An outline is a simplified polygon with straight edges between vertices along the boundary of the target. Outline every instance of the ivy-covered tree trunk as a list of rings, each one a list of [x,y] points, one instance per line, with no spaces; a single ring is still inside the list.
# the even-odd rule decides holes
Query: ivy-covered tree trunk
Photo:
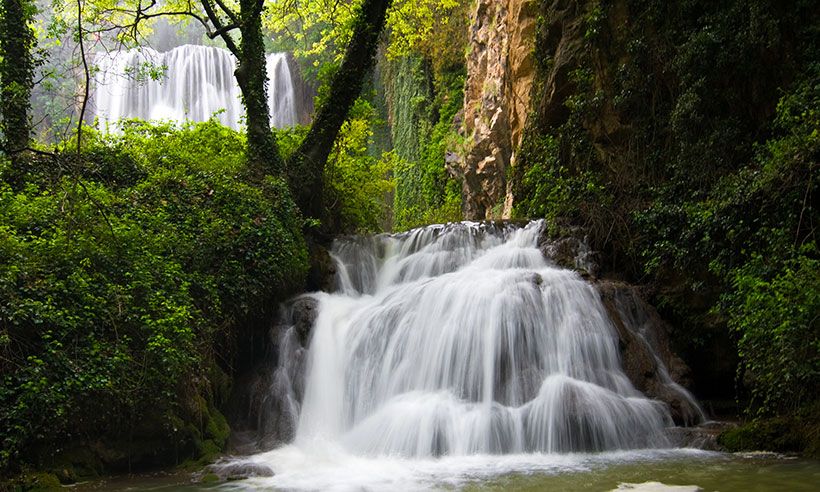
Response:
[[[235,75],[241,91],[246,110],[247,122],[248,159],[254,172],[260,176],[266,174],[281,175],[284,166],[270,126],[269,109],[267,99],[267,70],[261,23],[261,13],[264,3],[260,0],[241,0],[239,29],[241,36],[238,56],[238,65]]]
[[[386,14],[392,0],[364,0],[356,17],[352,36],[340,68],[332,79],[328,97],[319,110],[307,135],[288,163],[288,172],[291,190],[298,206],[306,217],[323,218],[324,167],[339,131],[362,88],[364,79],[372,68],[379,36],[385,24]],[[235,75],[243,97],[247,118],[248,155],[251,167],[259,178],[267,174],[282,175],[285,167],[270,125],[266,92],[267,72],[261,22],[264,0],[240,0],[238,13],[219,0],[201,0],[201,4],[213,29],[207,35],[212,38],[221,37],[239,62]],[[242,36],[238,42],[229,34],[237,28]]]
[[[0,114],[2,121],[0,127],[3,133],[3,149],[15,163],[20,151],[24,150],[29,144],[31,130],[29,117],[30,97],[33,84],[34,63],[32,51],[35,43],[35,35],[29,23],[37,9],[32,2],[25,0],[2,0],[0,11],[0,54],[2,58],[0,65]]]
[[[361,91],[364,79],[373,66],[378,39],[386,21],[386,13],[392,0],[364,0],[354,26],[353,33],[342,63],[332,80],[328,96],[316,115],[313,123],[305,139],[291,157],[288,163],[292,191],[296,202],[306,217],[321,218],[324,211],[323,197],[324,193],[324,167],[340,129],[347,117],[349,111]]]

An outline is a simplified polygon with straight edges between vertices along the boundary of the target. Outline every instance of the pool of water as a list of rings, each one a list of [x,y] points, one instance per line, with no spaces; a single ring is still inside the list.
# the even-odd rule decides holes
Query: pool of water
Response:
[[[463,487],[467,491],[489,491],[512,490],[521,491],[554,490],[593,491],[625,490],[660,491],[665,490],[686,491],[695,490],[728,492],[741,491],[820,491],[820,462],[761,455],[741,455],[709,454],[711,455],[674,458],[666,460],[636,461],[591,469],[587,472],[549,475],[540,473],[506,475]]]
[[[815,491],[820,490],[820,462],[761,453],[729,454],[687,449],[634,451],[593,454],[538,454],[495,456],[446,457],[433,460],[410,460],[395,458],[365,458],[342,454],[330,449],[326,453],[307,457],[297,447],[284,447],[252,458],[268,463],[276,473],[273,477],[260,477],[211,484],[195,483],[199,475],[181,474],[126,477],[84,484],[75,487],[80,490],[190,491],[195,490],[228,491],[261,490],[379,491],[446,490],[473,492],[486,491],[609,491],[613,490],[658,491]]]

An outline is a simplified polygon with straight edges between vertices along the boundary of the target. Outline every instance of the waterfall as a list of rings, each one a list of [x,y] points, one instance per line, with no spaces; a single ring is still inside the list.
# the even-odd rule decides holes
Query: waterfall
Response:
[[[647,398],[634,388],[621,366],[617,334],[596,289],[575,272],[552,265],[537,247],[543,223],[539,221],[525,226],[461,223],[427,227],[401,234],[337,239],[330,253],[337,264],[338,292],[312,294],[318,305],[309,345],[303,402],[292,415],[296,446],[310,448],[319,443],[335,443],[355,455],[423,457],[540,452],[554,453],[613,450],[668,446],[665,430],[673,423],[665,403]],[[288,356],[280,356],[281,370],[287,369]]]
[[[257,370],[238,421],[245,433],[255,429],[259,435],[236,444],[261,453],[224,459],[210,468],[222,477],[247,478],[248,489],[317,490],[401,490],[454,489],[478,477],[537,471],[549,474],[588,470],[608,463],[690,455],[696,450],[668,449],[682,443],[672,416],[698,423],[698,402],[673,382],[664,362],[672,360],[664,337],[653,335],[651,307],[632,301],[634,291],[609,282],[590,283],[573,270],[557,266],[548,254],[551,249],[567,251],[567,244],[554,244],[543,237],[544,221],[525,224],[469,222],[430,226],[399,234],[336,238],[329,253],[335,264],[335,293],[306,293],[286,303],[273,334],[278,340],[273,368]],[[578,246],[574,263],[592,266],[587,248]]]
[[[224,125],[238,130],[244,113],[239,90],[234,75],[236,60],[228,51],[220,48],[194,45],[184,45],[163,53],[146,48],[118,52],[97,54],[94,61],[98,71],[94,78],[96,115],[102,128],[114,128],[119,119],[138,118],[148,120],[205,121],[214,115]],[[298,117],[293,77],[285,53],[267,54],[268,90],[268,102],[272,125],[281,128],[297,124]],[[150,70],[163,72],[155,81],[145,73]]]

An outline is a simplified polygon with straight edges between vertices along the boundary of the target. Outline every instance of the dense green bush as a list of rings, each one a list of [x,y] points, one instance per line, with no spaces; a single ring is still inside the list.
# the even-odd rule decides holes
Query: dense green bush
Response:
[[[426,224],[461,220],[461,183],[449,174],[445,165],[446,151],[455,149],[458,137],[452,121],[463,104],[464,72],[465,68],[463,64],[436,66],[430,61],[416,55],[409,55],[387,63],[388,69],[384,75],[390,116],[392,139],[397,161],[394,171],[396,190],[393,202],[394,224],[395,230],[404,230]]]
[[[766,259],[760,255],[734,272],[733,289],[725,296],[729,307],[729,326],[739,334],[739,350],[742,361],[744,383],[752,390],[753,408],[762,414],[778,412],[790,412],[815,399],[820,391],[820,282],[820,260],[813,244],[812,249],[784,262],[773,276],[767,272]]]
[[[674,342],[696,369],[701,391],[714,398],[733,390],[732,371],[712,364],[718,358],[703,349],[733,338],[741,357],[740,380],[752,413],[788,412],[818,395],[817,260],[817,209],[820,109],[820,22],[812,1],[796,0],[645,2],[626,0],[616,2],[582,1],[572,18],[558,25],[551,2],[542,2],[537,39],[538,73],[534,95],[535,110],[521,147],[513,180],[517,215],[550,217],[553,226],[582,226],[603,256],[604,272],[648,284],[659,306],[676,327]],[[578,29],[564,34],[584,38],[575,51],[556,52],[556,28]],[[555,92],[544,89],[550,80],[565,81]]]
[[[369,148],[372,143],[374,121],[377,117],[372,105],[360,97],[355,104],[341,130],[325,168],[326,195],[325,202],[331,223],[331,230],[350,233],[355,232],[361,233],[382,231],[388,227],[390,207],[389,197],[394,188],[394,184],[390,177],[397,161],[394,152],[386,152],[377,157],[372,155]]]
[[[218,450],[227,438],[226,425],[215,407],[224,396],[223,376],[216,359],[229,368],[231,347],[240,324],[255,315],[266,302],[301,286],[307,267],[302,220],[283,181],[268,177],[261,185],[247,183],[243,161],[244,137],[213,122],[179,128],[134,123],[119,136],[88,135],[87,151],[79,158],[68,152],[38,160],[19,187],[0,182],[0,427],[3,431],[0,469],[26,461],[46,466],[73,445],[94,445],[114,466],[159,464]]]
[[[698,201],[662,202],[636,215],[637,222],[644,224],[653,240],[643,251],[647,271],[657,272],[666,265],[682,271],[694,271],[700,265],[707,265],[712,285],[722,293],[721,300],[712,307],[712,314],[725,318],[737,337],[741,359],[740,375],[753,396],[749,409],[764,413],[791,411],[814,398],[820,388],[820,329],[816,316],[820,309],[820,284],[816,229],[818,214],[811,198],[817,195],[820,151],[820,71],[811,66],[807,77],[779,101],[773,129],[776,136],[758,148],[756,158],[747,165],[715,182],[707,196]]]

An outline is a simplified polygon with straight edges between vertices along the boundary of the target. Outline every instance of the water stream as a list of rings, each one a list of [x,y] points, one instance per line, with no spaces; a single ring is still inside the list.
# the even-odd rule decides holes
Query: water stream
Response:
[[[419,457],[536,452],[569,452],[658,447],[666,445],[664,430],[672,421],[664,404],[643,397],[630,383],[620,366],[617,338],[595,289],[572,271],[550,265],[536,246],[541,224],[535,222],[523,228],[461,224],[417,230],[405,235],[337,244],[334,252],[340,265],[341,292],[319,297],[319,309],[309,353],[306,392],[298,423],[296,444],[305,446],[329,440],[362,455]]]

